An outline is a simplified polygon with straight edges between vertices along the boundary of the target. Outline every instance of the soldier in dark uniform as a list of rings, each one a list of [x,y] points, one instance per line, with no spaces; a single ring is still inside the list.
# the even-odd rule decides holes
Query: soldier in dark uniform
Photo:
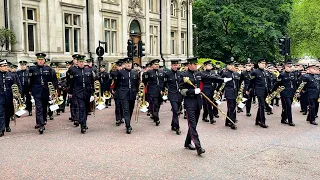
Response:
[[[10,123],[10,118],[15,115],[14,114],[13,96],[11,86],[14,84],[18,85],[19,90],[20,94],[22,89],[18,76],[17,77],[15,73],[12,72],[8,72],[7,64],[7,60],[6,59],[2,59],[1,61],[0,59],[0,137],[4,135],[4,131],[9,132],[11,132]]]
[[[254,90],[256,97],[257,95],[259,106],[256,118],[256,122],[255,124],[260,126],[264,128],[268,128],[268,127],[265,123],[266,119],[265,118],[265,106],[266,104],[265,99],[270,90],[269,91],[268,82],[268,77],[264,69],[265,69],[265,67],[266,63],[264,58],[262,58],[258,60],[258,68],[251,73],[251,80],[248,89],[250,91],[246,91],[247,96],[254,86]]]
[[[310,65],[308,68],[308,74],[304,76],[303,75],[302,81],[306,83],[304,87],[305,92],[306,91],[308,99],[309,110],[307,118],[307,122],[308,121],[313,125],[317,125],[319,124],[315,121],[316,117],[316,101],[318,101],[319,95],[319,89],[320,87],[318,79],[315,77],[319,70],[318,69],[315,65]]]
[[[248,59],[245,66],[245,70],[243,71],[242,71],[240,79],[241,79],[240,82],[241,80],[240,84],[241,84],[243,80],[244,84],[244,86],[243,93],[245,98],[247,99],[245,103],[246,105],[246,116],[250,117],[251,115],[250,110],[251,112],[252,99],[253,95],[253,91],[250,91],[248,95],[244,92],[248,91],[248,87],[251,79],[250,77],[251,73],[252,72],[250,59]]]
[[[148,93],[150,101],[150,107],[153,119],[157,126],[160,124],[159,113],[160,106],[163,100],[162,101],[162,97],[164,90],[164,72],[159,70],[159,64],[160,60],[159,59],[155,59],[150,62],[150,64],[152,64],[153,69],[148,71],[143,77],[143,83],[146,85],[144,86],[148,85]]]
[[[303,90],[300,92],[300,96],[299,96],[301,111],[300,111],[303,115],[307,115],[308,104],[308,100],[307,93],[305,90]],[[307,72],[305,69],[302,71],[302,75],[300,76],[298,82],[299,80],[298,87],[300,83],[301,85],[302,79],[303,81],[304,76],[308,76]]]
[[[81,55],[77,54],[75,54],[71,57],[73,58],[72,63],[72,64],[69,68],[66,73],[67,84],[69,97],[67,98],[70,99],[70,109],[71,117],[68,119],[75,122],[74,123],[74,125],[77,125],[77,122],[74,121],[78,121],[79,121],[78,112],[78,107],[76,103],[75,104],[75,99],[69,94],[73,94],[72,93],[70,90],[70,84],[71,80],[70,76],[70,72],[74,69],[78,67],[78,59],[82,58]]]
[[[292,107],[291,109],[292,102],[292,98],[294,97],[296,86],[295,76],[293,72],[291,72],[292,64],[292,63],[293,62],[289,61],[287,62],[286,62],[284,67],[285,69],[285,71],[280,74],[277,79],[277,82],[273,88],[273,92],[274,91],[280,86],[284,86],[286,88],[280,93],[281,97],[282,110],[281,119],[281,123],[284,124],[288,124],[291,126],[295,126],[295,125],[292,120]]]
[[[265,73],[267,77],[267,84],[270,92],[272,90],[273,86],[273,81],[271,72],[269,70],[270,64],[268,64],[267,67],[264,72],[265,72]],[[265,108],[267,113],[267,115],[269,115],[273,114],[272,109],[266,102]]]
[[[213,97],[216,86],[217,83],[211,79],[209,78],[204,78],[203,80],[202,78],[203,87],[202,91],[210,100],[214,102]],[[204,97],[203,99],[203,113],[202,120],[206,122],[210,122],[209,121],[207,118],[208,114],[209,116],[211,125],[212,124],[216,122],[214,119],[213,107]],[[213,75],[217,75],[212,69],[213,67],[212,62],[213,61],[209,60],[205,62],[204,61],[205,70],[201,72],[210,76]]]
[[[225,126],[229,126],[232,129],[236,129],[236,126],[233,124],[236,122],[236,107],[237,105],[236,100],[238,93],[240,77],[241,76],[237,73],[235,71],[234,63],[235,63],[233,59],[231,58],[230,60],[226,62],[227,65],[226,70],[222,75],[221,77],[224,78],[232,78],[232,80],[228,82],[226,82],[224,90],[225,92],[224,97],[226,98],[227,102],[228,112],[227,110],[227,115],[234,123],[230,122],[231,121],[227,118],[226,117]]]
[[[182,63],[182,66],[180,69],[180,72],[182,67],[185,68],[183,69],[185,70],[181,73],[187,72],[185,71],[188,71],[188,62],[184,62],[186,63]],[[181,112],[183,108],[184,119],[187,119],[186,113],[186,109],[183,107],[181,107]]]
[[[85,68],[84,57],[86,56],[80,56],[78,59],[78,67],[72,68],[70,72],[70,79],[71,77],[70,86],[70,92],[72,96],[74,99],[74,103],[76,103],[78,108],[78,113],[79,121],[75,121],[75,125],[77,126],[79,122],[81,125],[81,133],[85,133],[88,128],[87,127],[87,117],[89,109],[90,102],[90,98],[92,94],[93,91],[94,81],[95,76],[93,71],[92,68]]]
[[[59,116],[60,112],[64,113],[65,112],[66,100],[67,95],[68,91],[66,76],[66,74],[64,73],[60,73],[60,80],[58,84],[58,96],[61,96],[61,93],[63,98],[63,102],[60,106],[59,104],[59,110],[58,108],[57,113]]]
[[[143,72],[142,71],[140,79],[143,79],[144,75],[146,75],[148,71],[152,69],[150,63],[147,63],[145,66],[145,68]],[[149,103],[149,105],[151,102],[149,100],[149,95],[147,89],[148,89],[148,85],[145,85],[145,101]],[[148,106],[147,116],[150,116],[151,112],[150,111],[150,105]]]
[[[57,90],[57,84],[58,84],[55,72],[48,66],[44,66],[44,65],[46,54],[42,53],[38,53],[36,54],[37,58],[37,65],[29,68],[29,80],[30,78],[29,90],[31,91],[35,101],[36,111],[36,128],[39,128],[39,133],[42,134],[45,129],[44,125],[47,117],[47,110],[49,98],[49,95],[48,82],[52,82],[52,83],[55,87]]]
[[[117,89],[117,91],[123,110],[123,115],[125,120],[126,130],[127,134],[130,134],[132,130],[131,123],[131,119],[133,112],[135,102],[138,90],[139,82],[139,78],[138,73],[134,70],[132,68],[132,59],[130,58],[125,58],[123,64],[124,62],[124,69],[117,71],[117,73],[114,80],[115,82],[115,89]]]
[[[105,65],[100,65],[100,71],[97,75],[97,79],[98,79],[101,85],[101,94],[103,94],[107,91],[110,91],[110,87],[111,81],[109,73],[105,70]],[[110,99],[106,99],[105,104],[106,104],[106,108],[108,108],[108,103],[111,98]]]
[[[121,104],[121,102],[119,98],[119,92],[117,88],[114,83],[117,78],[118,72],[118,71],[122,70],[123,59],[119,59],[116,63],[115,61],[116,67],[115,69],[111,69],[110,74],[111,77],[113,82],[110,87],[112,93],[114,98],[115,104],[115,111],[116,121],[116,125],[119,126],[122,124],[120,123],[124,123],[123,118],[123,110]]]
[[[24,100],[25,99],[26,106],[26,110],[29,112],[29,116],[32,116],[32,108],[31,95],[29,93],[29,70],[27,70],[27,61],[19,61],[21,70],[17,72],[18,76],[19,77],[22,88],[22,92],[21,96]]]
[[[179,118],[180,108],[182,104],[182,96],[179,91],[179,84],[181,81],[181,72],[177,70],[180,62],[180,59],[174,59],[172,60],[171,61],[171,70],[165,73],[165,77],[166,81],[164,86],[168,88],[168,98],[170,102],[172,109],[173,116],[172,117],[171,125],[171,129],[176,132],[177,135],[180,135],[181,133],[179,122]]]
[[[67,95],[69,94],[67,94],[68,92],[68,87],[69,89],[68,84],[68,70],[71,66],[73,64],[72,61],[65,61],[66,67],[67,70],[65,74],[66,74],[66,90],[65,88],[66,92],[66,100],[63,100],[66,102],[66,106],[69,106],[70,104],[71,99],[69,99]]]
[[[179,84],[181,93],[184,97],[184,106],[186,110],[187,117],[189,128],[187,136],[185,142],[185,148],[192,150],[197,150],[198,155],[200,155],[206,151],[201,147],[201,146],[197,131],[196,129],[199,118],[202,105],[201,93],[200,86],[200,81],[205,78],[211,78],[217,80],[224,80],[224,83],[232,79],[228,78],[221,78],[214,75],[208,75],[197,71],[197,58],[193,57],[187,59],[188,65],[188,70],[181,74],[181,81]],[[189,79],[193,84],[196,88],[189,84],[184,82],[185,77]],[[191,144],[191,140],[195,143],[195,147]]]

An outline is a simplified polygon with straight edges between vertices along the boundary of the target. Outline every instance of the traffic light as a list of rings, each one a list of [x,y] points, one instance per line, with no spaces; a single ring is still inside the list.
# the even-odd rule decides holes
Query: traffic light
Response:
[[[140,40],[138,43],[138,57],[142,57],[145,56],[145,43],[144,43]]]
[[[286,52],[285,48],[286,38],[280,38],[279,41],[279,52],[281,55],[285,55],[286,54],[285,50]]]
[[[286,38],[285,47],[285,49],[286,55],[290,55],[290,45],[291,41],[290,43],[290,38]]]
[[[133,57],[133,47],[132,49],[133,45],[133,41],[129,39],[127,42],[127,56],[129,57]]]
[[[134,43],[132,46],[132,49],[133,57],[137,57],[138,55],[137,47]]]

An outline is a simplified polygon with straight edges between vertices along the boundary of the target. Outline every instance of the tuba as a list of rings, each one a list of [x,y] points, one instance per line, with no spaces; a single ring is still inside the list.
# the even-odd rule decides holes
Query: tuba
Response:
[[[112,97],[112,93],[111,95],[110,91],[105,91],[103,95],[104,99],[111,99]]]
[[[52,105],[59,105],[63,104],[63,98],[58,96],[58,94],[55,89],[52,83],[53,82],[48,82],[49,94],[51,98]]]
[[[281,86],[276,89],[278,90],[276,90],[267,96],[265,102],[266,100],[266,103],[270,105],[271,104],[271,100],[278,96],[279,96],[279,94],[286,88],[283,86]]]

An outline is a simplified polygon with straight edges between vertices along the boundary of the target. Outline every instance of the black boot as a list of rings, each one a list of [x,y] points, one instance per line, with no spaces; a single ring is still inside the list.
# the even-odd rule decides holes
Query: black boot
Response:
[[[249,117],[251,116],[251,113],[247,113],[246,116]]]
[[[132,128],[131,127],[127,127],[126,129],[126,133],[129,134],[131,134]]]
[[[76,127],[80,126],[79,125],[79,121],[74,121],[75,128]]]
[[[211,120],[210,121],[211,124],[213,124],[217,122],[213,119]]]
[[[10,127],[6,127],[6,132],[11,132],[11,128]]]
[[[43,133],[45,129],[43,126],[39,128],[39,133],[42,134],[43,134]]]
[[[121,121],[119,120],[117,120],[116,123],[117,126],[120,126],[121,125]]]
[[[201,119],[205,122],[209,122],[209,120],[205,118]]]
[[[176,134],[179,135],[181,134],[181,132],[180,128],[177,128],[176,130]]]
[[[29,116],[32,116],[32,111],[29,111]]]
[[[197,153],[200,157],[201,154],[205,153],[205,149],[201,148],[199,148],[197,149]]]
[[[84,134],[85,134],[87,129],[86,126],[81,126],[81,133]]]
[[[54,119],[52,115],[50,115],[49,118],[49,120],[53,120]]]
[[[0,132],[0,137],[4,136],[4,132],[6,131],[2,130],[1,134]]]

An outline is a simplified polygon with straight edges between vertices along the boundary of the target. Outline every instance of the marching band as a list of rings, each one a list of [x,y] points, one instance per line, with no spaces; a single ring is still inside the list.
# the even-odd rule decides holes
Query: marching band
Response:
[[[196,150],[198,155],[205,153],[200,142],[197,129],[198,119],[203,108],[202,121],[214,124],[221,113],[225,119],[225,126],[235,130],[238,122],[237,115],[245,110],[246,116],[250,117],[252,104],[257,98],[258,106],[255,124],[263,128],[268,128],[265,112],[269,115],[273,114],[272,110],[274,105],[278,106],[281,101],[282,110],[280,123],[295,126],[292,114],[292,105],[301,107],[301,113],[307,116],[306,120],[312,125],[317,125],[316,121],[319,105],[319,89],[320,77],[318,64],[305,66],[304,65],[294,64],[290,61],[285,62],[283,66],[269,63],[264,58],[258,59],[256,69],[249,58],[245,64],[239,64],[232,58],[226,61],[226,67],[221,69],[219,61],[214,65],[210,59],[199,65],[197,57],[188,58],[186,63],[182,64],[180,59],[171,59],[171,70],[159,67],[160,59],[154,59],[143,67],[133,63],[132,58],[119,59],[113,63],[110,71],[106,71],[106,65],[102,64],[98,67],[92,65],[92,59],[85,60],[85,56],[78,54],[72,55],[72,61],[67,61],[65,70],[56,69],[57,64],[51,63],[44,53],[36,53],[37,60],[34,66],[27,67],[27,61],[19,61],[20,69],[16,71],[17,66],[12,64],[5,59],[0,59],[0,138],[6,132],[11,132],[10,120],[27,112],[32,117],[32,103],[35,107],[36,127],[40,134],[44,133],[48,114],[49,119],[53,120],[53,111],[58,115],[65,112],[66,105],[70,107],[71,119],[76,127],[80,126],[80,133],[86,133],[88,129],[87,118],[90,113],[110,107],[113,98],[115,109],[115,122],[117,126],[125,124],[127,134],[131,134],[132,130],[131,121],[135,106],[137,111],[146,112],[158,127],[161,119],[159,115],[161,105],[168,100],[171,106],[172,115],[171,128],[177,135],[181,134],[179,119],[180,115],[184,114],[189,126],[185,143],[185,149]],[[223,112],[219,107],[224,99],[227,105],[227,113]],[[137,117],[140,113],[135,113]]]

